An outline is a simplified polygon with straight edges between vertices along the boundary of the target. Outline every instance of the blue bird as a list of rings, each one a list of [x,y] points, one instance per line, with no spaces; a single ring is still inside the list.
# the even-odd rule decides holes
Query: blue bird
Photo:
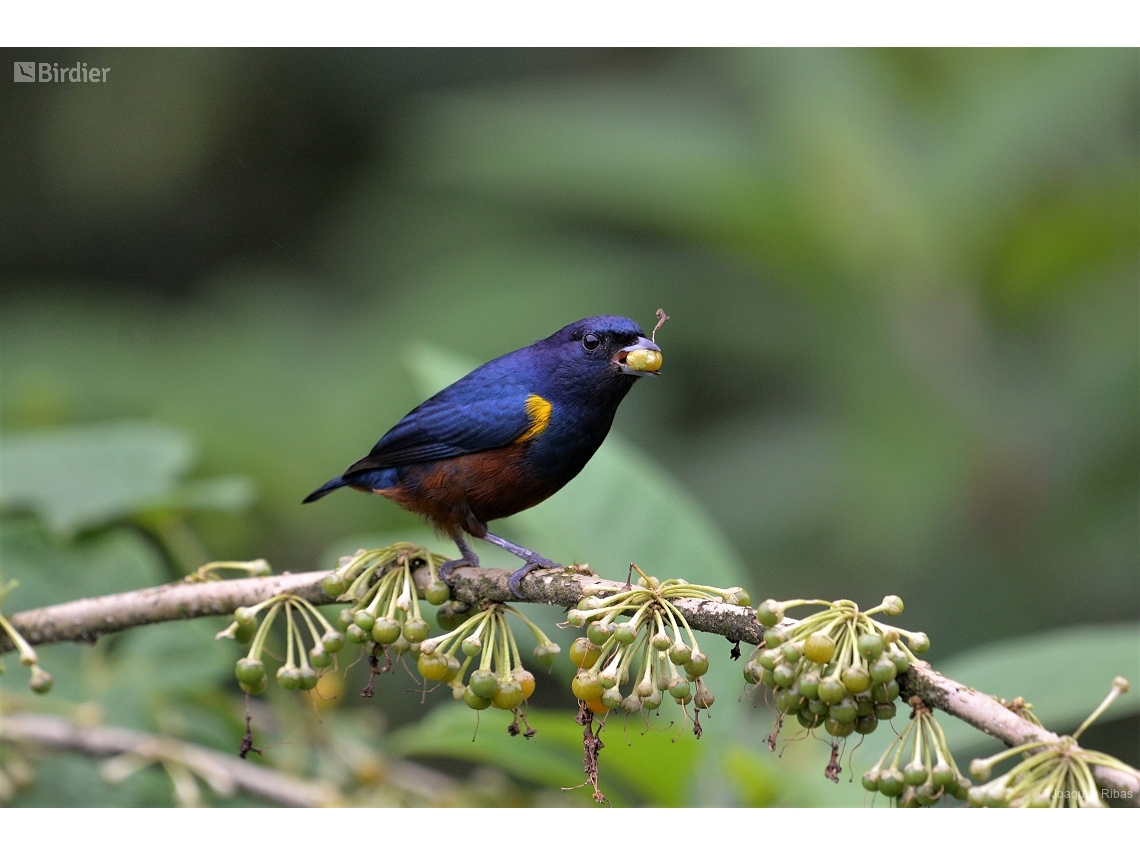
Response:
[[[488,523],[520,512],[549,498],[579,473],[607,436],[619,405],[638,378],[657,374],[663,357],[658,347],[634,321],[616,315],[582,319],[531,345],[491,360],[416,407],[377,442],[369,454],[302,500],[308,504],[343,486],[376,493],[425,518],[456,544],[462,556],[441,566],[443,577],[459,566],[479,567],[478,559],[464,538],[465,533],[498,546],[526,562],[510,578],[510,589],[519,597],[519,583],[530,570],[561,566],[537,553],[490,533]]]

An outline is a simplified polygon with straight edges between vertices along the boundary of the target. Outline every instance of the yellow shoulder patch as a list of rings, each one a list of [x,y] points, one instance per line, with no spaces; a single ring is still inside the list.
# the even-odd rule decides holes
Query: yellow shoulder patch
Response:
[[[525,401],[525,407],[527,414],[531,421],[531,427],[514,441],[517,443],[524,442],[542,434],[547,427],[552,413],[552,406],[550,402],[538,395],[531,394]]]

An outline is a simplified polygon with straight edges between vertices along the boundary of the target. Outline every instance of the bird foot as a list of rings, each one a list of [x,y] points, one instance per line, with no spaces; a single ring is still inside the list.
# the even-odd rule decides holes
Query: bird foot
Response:
[[[555,569],[562,566],[554,562],[538,557],[538,560],[533,560],[529,561],[511,575],[508,582],[509,588],[512,593],[516,598],[524,599],[519,586],[524,576],[533,570],[544,569]]]
[[[438,569],[438,573],[443,582],[450,584],[450,576],[453,571],[462,567],[470,567],[479,568],[478,560],[473,560],[467,557],[461,557],[442,563]]]

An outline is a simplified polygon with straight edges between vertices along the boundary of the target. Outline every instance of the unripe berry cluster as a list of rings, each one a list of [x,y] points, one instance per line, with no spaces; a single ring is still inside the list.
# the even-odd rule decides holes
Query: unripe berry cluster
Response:
[[[911,700],[912,713],[910,722],[887,748],[874,766],[862,776],[863,787],[870,792],[878,792],[892,799],[897,807],[917,807],[933,805],[946,794],[964,801],[969,781],[959,771],[947,746],[943,731],[930,710],[916,697]]]
[[[879,720],[893,718],[899,689],[896,677],[907,670],[916,656],[930,648],[925,633],[913,633],[884,624],[870,617],[875,614],[899,615],[903,609],[902,600],[894,595],[886,597],[880,606],[862,612],[854,602],[845,599],[834,602],[815,600],[763,601],[757,611],[759,621],[767,628],[762,643],[744,667],[745,681],[772,688],[780,715],[794,715],[803,727],[812,729],[821,725],[834,737],[873,733]],[[807,605],[826,607],[798,622],[784,622],[786,609]]]
[[[690,702],[697,711],[710,708],[715,699],[702,678],[710,665],[685,617],[669,600],[685,597],[748,605],[748,594],[741,588],[720,589],[691,584],[682,579],[660,581],[632,565],[643,581],[615,591],[612,587],[594,586],[587,590],[587,595],[568,615],[569,624],[586,628],[586,636],[576,639],[570,650],[570,658],[579,669],[571,684],[572,691],[592,712],[603,714],[615,708],[630,714],[657,709],[668,695],[685,710]]]
[[[0,630],[8,636],[19,655],[19,664],[30,669],[29,689],[42,695],[51,689],[53,682],[52,675],[40,667],[36,651],[0,612]],[[0,603],[13,590],[18,586],[18,582],[14,580],[0,586]],[[2,660],[0,660],[0,675],[4,670]]]
[[[967,796],[970,805],[977,807],[1106,807],[1091,769],[1093,765],[1109,767],[1140,778],[1140,772],[1107,754],[1082,748],[1076,740],[1116,698],[1129,690],[1129,682],[1121,677],[1116,677],[1108,696],[1074,733],[1059,740],[1035,741],[1010,748],[985,759],[976,759],[971,763],[970,773],[980,784],[970,787]],[[989,780],[996,764],[1020,754],[1023,758],[1010,770],[996,779]]]
[[[472,615],[444,635],[433,637],[422,642],[417,667],[423,678],[448,684],[456,700],[462,699],[471,709],[480,710],[493,706],[500,709],[517,711],[535,689],[535,677],[524,667],[517,642],[507,619],[508,614],[523,622],[531,631],[537,643],[533,655],[543,667],[551,668],[560,649],[540,628],[511,606],[495,603]],[[467,677],[467,670],[477,661],[476,669]]]
[[[264,650],[269,631],[278,616],[284,612],[286,623],[286,661],[276,672],[277,683],[286,689],[307,691],[316,687],[319,671],[332,665],[334,654],[343,648],[346,638],[307,600],[291,594],[280,594],[252,607],[241,607],[235,610],[233,622],[215,638],[231,637],[240,643],[252,641],[247,655],[236,663],[235,674],[242,690],[250,694],[261,694],[269,684],[263,660]],[[302,627],[308,632],[311,646],[307,645]],[[259,626],[259,615],[264,609],[266,613]]]
[[[355,555],[342,559],[336,570],[322,581],[322,587],[328,595],[351,604],[341,611],[339,618],[348,641],[355,644],[374,642],[398,655],[407,652],[418,658],[418,645],[428,637],[431,628],[421,615],[418,592],[413,576],[413,570],[426,563],[430,573],[430,581],[424,590],[424,598],[433,605],[440,605],[450,598],[450,588],[439,578],[436,568],[445,559],[423,548],[405,542],[378,549],[358,551]]]

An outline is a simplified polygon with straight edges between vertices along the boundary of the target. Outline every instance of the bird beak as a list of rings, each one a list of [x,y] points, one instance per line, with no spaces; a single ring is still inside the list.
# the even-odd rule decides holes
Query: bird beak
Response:
[[[663,359],[660,348],[652,341],[643,336],[634,344],[618,352],[614,357],[614,361],[623,373],[641,377],[657,375]]]

